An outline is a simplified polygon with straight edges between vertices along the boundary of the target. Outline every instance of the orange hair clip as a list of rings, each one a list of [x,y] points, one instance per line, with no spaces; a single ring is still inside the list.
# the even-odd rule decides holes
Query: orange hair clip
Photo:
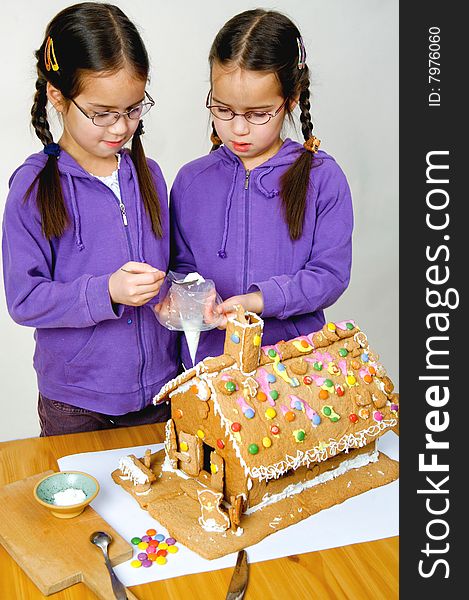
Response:
[[[51,70],[55,71],[59,71],[59,66],[55,54],[53,41],[50,35],[47,39],[44,51],[44,61],[47,72]]]
[[[320,143],[321,143],[319,139],[314,136],[311,136],[303,145],[306,150],[312,152],[313,154],[317,152],[319,149]]]

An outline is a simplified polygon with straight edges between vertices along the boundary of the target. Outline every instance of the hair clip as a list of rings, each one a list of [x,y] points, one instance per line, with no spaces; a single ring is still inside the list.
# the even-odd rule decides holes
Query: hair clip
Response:
[[[311,136],[307,141],[305,141],[303,145],[306,150],[314,154],[318,152],[321,141],[317,138],[315,136]]]
[[[296,38],[298,47],[298,69],[304,69],[306,65],[306,52],[303,41],[301,36],[298,38]]]
[[[59,157],[60,153],[60,148],[59,144],[53,142],[46,145],[45,146],[43,150],[44,153],[49,156],[53,156],[57,158]]]
[[[44,61],[47,72],[51,70],[55,71],[59,71],[59,66],[55,54],[53,41],[50,35],[47,39],[44,51]]]

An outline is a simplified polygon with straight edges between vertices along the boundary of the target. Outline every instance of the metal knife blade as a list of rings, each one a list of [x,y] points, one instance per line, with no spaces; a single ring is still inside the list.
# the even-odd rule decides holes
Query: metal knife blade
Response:
[[[247,558],[247,554],[245,550],[239,550],[237,557],[237,561],[234,570],[227,593],[225,600],[241,600],[244,596],[247,587],[248,581],[249,566]]]

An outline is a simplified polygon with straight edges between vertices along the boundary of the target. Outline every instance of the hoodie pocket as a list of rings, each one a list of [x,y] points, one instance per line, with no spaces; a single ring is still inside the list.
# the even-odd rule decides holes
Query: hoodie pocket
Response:
[[[103,321],[95,326],[92,334],[84,345],[72,359],[65,362],[65,375],[67,385],[75,386],[102,393],[128,393],[137,391],[140,386],[139,381],[140,355],[136,338],[132,333],[135,329],[135,325],[126,329],[120,323],[113,321]]]

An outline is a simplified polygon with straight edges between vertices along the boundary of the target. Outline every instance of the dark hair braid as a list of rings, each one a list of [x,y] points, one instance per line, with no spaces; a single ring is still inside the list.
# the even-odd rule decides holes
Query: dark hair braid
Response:
[[[36,177],[26,191],[25,199],[29,197],[37,182],[39,183],[36,196],[36,200],[41,218],[42,231],[47,239],[61,236],[69,221],[63,198],[56,156],[49,155],[44,167]],[[47,82],[38,70],[38,77],[36,81],[36,91],[31,112],[31,123],[35,130],[37,136],[44,146],[53,142],[53,138],[48,121],[47,110]]]

